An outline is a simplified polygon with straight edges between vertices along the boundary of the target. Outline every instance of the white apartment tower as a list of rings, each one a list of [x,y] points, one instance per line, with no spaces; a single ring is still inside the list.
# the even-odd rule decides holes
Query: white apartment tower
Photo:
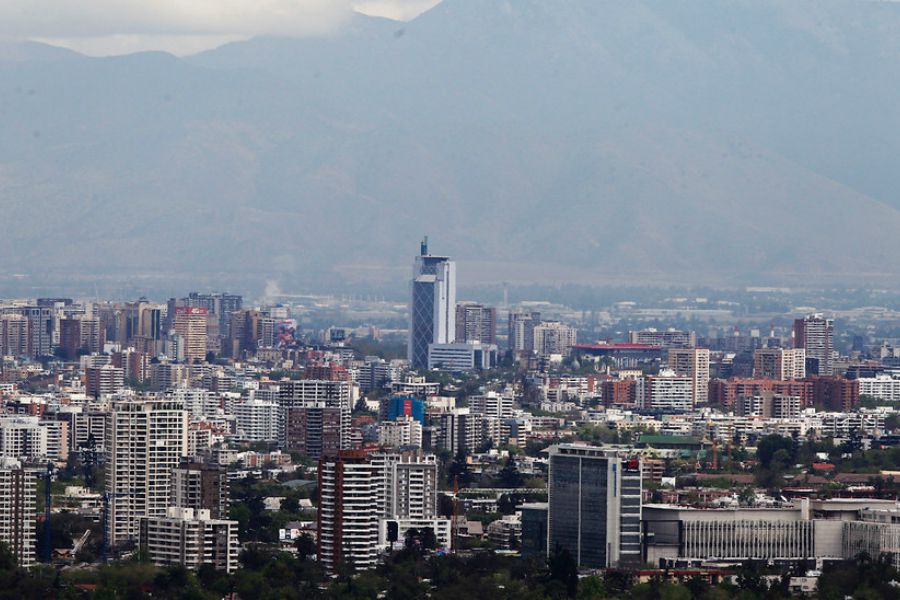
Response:
[[[540,356],[548,356],[554,354],[567,355],[570,351],[577,341],[577,333],[576,329],[567,325],[557,322],[546,321],[536,325],[533,329],[533,351]]]
[[[669,348],[668,353],[668,367],[677,375],[691,378],[692,384],[692,396],[694,405],[705,404],[708,400],[708,388],[710,377],[710,353],[708,348]]]
[[[106,491],[111,494],[109,513],[108,542],[111,548],[124,542],[137,541],[140,518],[165,516],[169,505],[171,473],[188,453],[188,416],[182,405],[173,401],[140,399],[115,402],[107,417],[105,439],[108,446],[106,470]]]
[[[645,410],[672,413],[680,413],[689,412],[693,407],[693,378],[686,376],[680,376],[669,370],[663,370],[656,376],[648,376],[638,379],[636,393],[638,405]]]
[[[235,404],[233,408],[237,427],[237,432],[240,439],[253,442],[266,441],[274,441],[279,439],[279,429],[280,409],[277,403],[258,400],[250,400],[246,402]]]
[[[409,529],[433,528],[439,545],[449,547],[450,522],[437,516],[438,466],[436,456],[419,451],[370,453],[359,450],[344,450],[336,458],[323,458],[319,465],[318,556],[326,571],[333,573],[340,564],[350,565],[357,570],[369,569],[376,564],[380,551],[391,542],[402,540]],[[393,535],[387,535],[387,529],[393,529]]]
[[[802,348],[762,348],[754,351],[754,377],[762,379],[789,380],[797,380],[806,378],[806,350]]]
[[[436,517],[438,481],[438,468],[436,456],[418,451],[372,454],[372,463],[378,468],[380,485],[377,502],[381,517],[407,519],[430,519]]]
[[[480,395],[470,396],[468,400],[469,408],[472,413],[499,419],[504,419],[514,417],[514,396],[510,393],[503,393],[494,391],[490,391]]]
[[[815,361],[818,370],[816,374],[829,376],[833,374],[833,321],[818,313],[794,320],[793,335],[794,348],[800,348],[805,349],[806,357]]]
[[[510,312],[508,318],[508,348],[513,354],[520,355],[525,352],[532,353],[534,346],[534,341],[533,337],[534,327],[541,323],[541,314],[538,312]]]
[[[334,573],[341,564],[348,565],[359,571],[376,566],[378,554],[378,519],[377,500],[380,487],[379,467],[373,464],[365,451],[348,450],[340,452],[337,458],[324,458],[319,462],[318,479],[319,500],[317,530],[317,558],[327,572]]]

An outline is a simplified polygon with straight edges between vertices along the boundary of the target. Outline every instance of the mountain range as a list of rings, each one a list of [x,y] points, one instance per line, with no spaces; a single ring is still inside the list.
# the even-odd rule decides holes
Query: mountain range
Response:
[[[430,235],[432,250],[460,260],[460,280],[670,284],[835,283],[893,285],[900,266],[894,259],[900,212],[900,3],[860,0],[448,0],[406,23],[358,15],[333,35],[299,39],[255,38],[182,59],[159,52],[98,59],[35,43],[0,45],[0,276],[202,277],[222,284],[276,282],[285,290],[345,282],[399,282],[406,278],[421,235]]]

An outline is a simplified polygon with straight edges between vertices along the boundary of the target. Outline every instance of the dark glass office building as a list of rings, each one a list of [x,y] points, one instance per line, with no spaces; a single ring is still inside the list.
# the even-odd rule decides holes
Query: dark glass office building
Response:
[[[551,552],[557,546],[568,551],[582,568],[595,568],[639,566],[641,553],[640,531],[641,505],[640,459],[623,458],[615,452],[594,447],[575,445],[561,445],[553,448],[550,455],[548,527],[548,548]]]

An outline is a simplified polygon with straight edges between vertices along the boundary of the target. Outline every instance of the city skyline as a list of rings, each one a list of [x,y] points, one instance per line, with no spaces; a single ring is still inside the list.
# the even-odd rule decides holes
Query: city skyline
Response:
[[[6,0],[0,3],[0,409],[0,578],[3,598],[253,600],[665,600],[900,599],[900,263],[894,259],[900,226],[900,0],[236,0]]]

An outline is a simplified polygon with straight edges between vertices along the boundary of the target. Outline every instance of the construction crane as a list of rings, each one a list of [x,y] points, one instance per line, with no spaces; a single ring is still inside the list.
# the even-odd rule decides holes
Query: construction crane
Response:
[[[72,555],[73,559],[77,554],[83,547],[89,537],[91,533],[91,529],[86,529],[80,538],[73,543]]]

